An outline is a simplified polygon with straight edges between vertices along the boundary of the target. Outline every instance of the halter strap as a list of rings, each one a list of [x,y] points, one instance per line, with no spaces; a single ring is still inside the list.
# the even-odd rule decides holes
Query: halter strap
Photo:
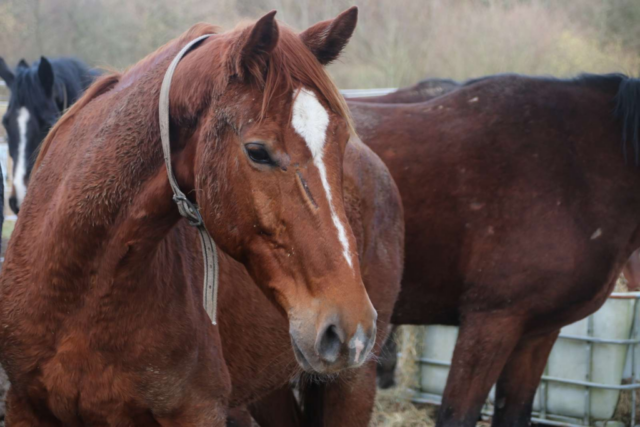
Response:
[[[190,201],[180,189],[173,173],[171,161],[169,126],[169,95],[172,78],[178,64],[187,52],[197,44],[213,34],[207,34],[194,39],[181,49],[169,66],[162,83],[159,100],[159,120],[161,141],[167,173],[170,185],[174,194],[173,198],[181,215],[187,219],[190,225],[197,228],[200,236],[204,261],[204,278],[203,299],[204,307],[213,324],[216,325],[217,292],[218,286],[218,259],[216,246],[204,223],[197,206]]]

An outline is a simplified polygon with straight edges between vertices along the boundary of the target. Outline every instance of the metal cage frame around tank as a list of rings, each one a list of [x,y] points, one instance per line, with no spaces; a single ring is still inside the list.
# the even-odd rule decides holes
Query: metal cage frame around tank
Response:
[[[585,350],[587,354],[588,366],[586,377],[584,381],[571,380],[547,375],[548,371],[548,364],[542,377],[537,398],[540,410],[533,413],[532,421],[536,423],[558,426],[582,427],[595,425],[591,415],[591,393],[593,389],[603,389],[631,393],[631,418],[630,427],[635,427],[638,417],[636,410],[636,394],[634,390],[640,389],[640,384],[636,367],[636,355],[639,350],[640,340],[640,331],[638,318],[639,308],[640,292],[631,292],[627,293],[612,293],[609,298],[614,299],[634,299],[633,317],[629,339],[606,339],[593,337],[594,313],[588,317],[587,336],[579,336],[567,334],[560,334],[558,339],[581,341],[585,343]],[[593,344],[609,344],[627,346],[627,358],[630,358],[631,378],[631,384],[614,385],[591,382]],[[547,413],[547,398],[548,384],[552,382],[585,387],[585,417],[581,420],[575,418]],[[439,395],[416,391],[412,400],[416,403],[424,403],[436,405],[441,405],[441,396]],[[452,362],[420,357],[415,360],[421,365],[429,365],[446,367],[450,368]],[[489,417],[494,413],[491,405],[485,404],[482,411],[483,416]]]

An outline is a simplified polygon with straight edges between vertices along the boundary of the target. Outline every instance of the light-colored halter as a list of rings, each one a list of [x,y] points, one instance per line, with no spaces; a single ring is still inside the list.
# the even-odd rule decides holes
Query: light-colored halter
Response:
[[[204,260],[204,278],[203,299],[204,307],[213,324],[216,325],[217,292],[218,286],[218,257],[215,243],[206,228],[197,206],[192,203],[179,188],[172,170],[170,146],[169,125],[169,95],[172,78],[178,64],[187,52],[198,43],[213,35],[209,34],[196,38],[183,47],[173,60],[165,74],[160,91],[159,104],[159,118],[161,142],[169,181],[174,194],[173,199],[177,205],[180,214],[188,220],[190,224],[198,229],[201,241]]]

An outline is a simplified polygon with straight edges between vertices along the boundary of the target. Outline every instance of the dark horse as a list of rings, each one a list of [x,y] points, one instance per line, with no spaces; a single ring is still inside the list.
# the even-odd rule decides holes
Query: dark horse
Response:
[[[31,172],[38,148],[50,129],[57,121],[63,112],[77,100],[97,76],[97,72],[89,69],[87,65],[76,59],[70,58],[50,59],[42,58],[30,66],[22,59],[16,68],[15,73],[8,68],[4,60],[0,57],[0,76],[5,82],[11,93],[9,105],[2,121],[8,137],[9,152],[13,162],[13,184],[9,201],[11,209],[17,214],[25,197]]]
[[[529,423],[534,394],[559,329],[595,311],[605,301],[630,253],[639,246],[640,174],[636,166],[640,152],[637,129],[640,118],[640,81],[619,75],[585,75],[572,80],[564,80],[505,75],[470,82],[459,89],[425,103],[392,105],[349,103],[360,136],[387,163],[403,197],[407,234],[405,271],[402,289],[391,320],[395,324],[460,324],[459,336],[437,426],[474,426],[491,385],[498,382],[493,426],[521,426]]]
[[[40,151],[32,180],[9,246],[0,285],[0,359],[12,384],[7,399],[7,424],[14,425],[223,426],[230,393],[229,375],[223,359],[219,329],[212,325],[202,304],[202,264],[197,234],[181,217],[174,203],[161,150],[158,117],[159,88],[169,64],[184,45],[198,37],[213,33],[185,57],[176,68],[169,98],[173,169],[181,188],[198,204],[206,227],[219,245],[221,267],[228,259],[243,265],[257,286],[289,321],[286,333],[298,365],[316,373],[334,373],[364,364],[375,340],[377,315],[364,288],[355,234],[347,221],[342,189],[342,163],[351,128],[347,106],[321,65],[336,57],[335,40],[314,27],[299,35],[276,23],[273,11],[253,24],[217,35],[215,27],[199,24],[120,75],[106,76],[97,81],[51,130]],[[235,286],[221,269],[222,288]],[[269,332],[238,330],[238,335]],[[251,353],[259,357],[263,349],[254,346]]]

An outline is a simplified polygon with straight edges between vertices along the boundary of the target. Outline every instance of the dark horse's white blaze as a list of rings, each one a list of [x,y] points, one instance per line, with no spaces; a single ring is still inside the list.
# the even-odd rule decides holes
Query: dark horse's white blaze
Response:
[[[18,208],[21,206],[27,191],[27,155],[26,153],[28,141],[28,131],[31,118],[29,111],[26,107],[20,107],[17,119],[19,137],[17,155],[17,160],[14,169],[13,183],[15,190],[15,195]]]

